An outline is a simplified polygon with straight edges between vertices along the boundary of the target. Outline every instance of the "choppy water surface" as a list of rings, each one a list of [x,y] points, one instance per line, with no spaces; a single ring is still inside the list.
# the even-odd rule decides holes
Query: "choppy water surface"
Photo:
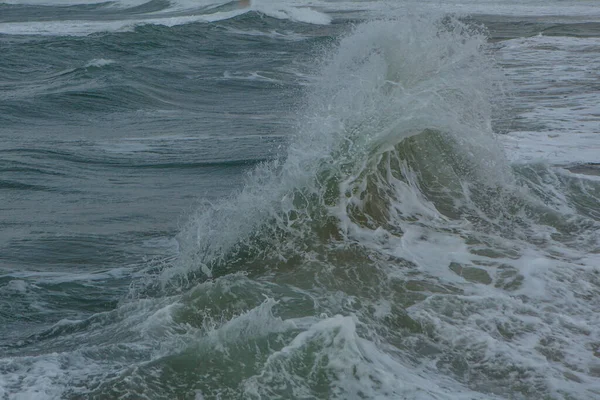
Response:
[[[133,0],[111,2],[13,0],[0,2],[0,399],[580,399],[600,398],[600,158],[600,12],[593,1],[526,2],[467,0],[460,3],[421,2],[255,1],[246,7],[237,2]]]

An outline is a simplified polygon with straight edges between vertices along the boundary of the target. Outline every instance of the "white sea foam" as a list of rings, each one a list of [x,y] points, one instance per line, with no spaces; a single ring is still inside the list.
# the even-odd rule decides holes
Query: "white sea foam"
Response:
[[[245,30],[229,27],[227,29],[230,33],[248,36],[261,36],[276,39],[294,41],[300,41],[305,40],[309,38],[309,36],[298,33],[291,31],[269,31],[269,32],[252,29],[250,30]]]
[[[275,2],[259,1],[255,0],[250,7],[253,9],[259,11],[271,17],[281,19],[285,19],[299,22],[322,25],[330,24],[331,20],[331,17],[324,13],[305,7],[294,7],[285,5],[285,3]]]
[[[377,15],[389,15],[390,7],[419,9],[424,8],[432,11],[470,15],[480,14],[485,15],[524,16],[538,16],[553,17],[556,21],[571,17],[581,17],[591,21],[600,19],[600,12],[595,6],[594,1],[581,1],[573,0],[569,1],[553,0],[548,1],[542,0],[462,0],[449,2],[436,0],[408,1],[400,3],[391,3],[387,1],[361,2],[350,1],[334,2],[314,0],[310,4],[328,11],[341,10],[358,10],[370,11]],[[296,0],[296,4],[302,0]]]
[[[568,166],[589,163],[596,163],[600,162],[600,145],[598,142],[598,133],[589,133],[585,134],[572,132],[568,129],[548,132],[530,131],[521,131],[511,132],[501,138],[504,144],[509,158],[516,163],[541,162],[546,162],[550,164]]]
[[[0,294],[6,295],[15,294],[24,294],[28,291],[30,286],[27,282],[22,280],[15,279],[10,281],[5,285],[0,287]]]
[[[101,59],[93,59],[86,63],[85,68],[89,68],[92,67],[100,68],[109,65],[113,64],[116,62],[114,60],[99,58]]]
[[[74,273],[60,272],[15,271],[4,275],[0,275],[0,277],[4,278],[8,277],[13,278],[17,278],[14,285],[19,288],[28,281],[30,282],[55,284],[80,281],[87,282],[100,281],[120,278],[131,274],[133,268],[125,267],[120,268],[113,268],[105,270],[86,273],[78,272]]]

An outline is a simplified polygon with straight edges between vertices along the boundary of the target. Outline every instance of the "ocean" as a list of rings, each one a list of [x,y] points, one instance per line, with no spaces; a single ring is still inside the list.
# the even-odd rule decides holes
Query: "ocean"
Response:
[[[0,0],[0,400],[53,399],[221,399],[600,400],[600,6],[596,0],[430,0],[424,1],[238,0]]]

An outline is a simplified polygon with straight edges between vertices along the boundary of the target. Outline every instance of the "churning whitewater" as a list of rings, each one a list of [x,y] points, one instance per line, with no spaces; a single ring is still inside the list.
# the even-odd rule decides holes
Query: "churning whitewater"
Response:
[[[8,262],[0,277],[1,319],[7,327],[0,343],[0,398],[5,399],[465,399],[600,399],[600,180],[592,174],[578,174],[575,167],[528,159],[517,161],[497,131],[513,110],[511,103],[520,90],[502,65],[502,44],[489,40],[490,30],[475,20],[413,9],[398,16],[358,22],[335,28],[326,12],[287,6],[238,10],[230,3],[210,12],[227,13],[225,25],[210,25],[217,18],[177,13],[178,23],[149,28],[122,20],[98,24],[0,22],[1,41],[94,41],[96,46],[117,46],[107,42],[109,35],[148,35],[146,46],[170,53],[177,77],[194,72],[179,70],[178,55],[152,35],[172,35],[170,45],[187,46],[186,25],[200,22],[207,42],[215,30],[240,35],[247,41],[305,43],[311,58],[285,63],[294,69],[270,74],[257,70],[221,71],[207,79],[197,106],[206,111],[215,92],[234,101],[244,88],[251,104],[286,88],[292,75],[298,84],[288,89],[289,122],[272,125],[271,142],[243,142],[267,138],[268,133],[226,139],[227,131],[205,133],[246,117],[260,127],[275,111],[259,105],[264,115],[243,116],[244,109],[223,104],[203,121],[188,102],[192,94],[169,94],[136,76],[118,55],[92,57],[68,78],[91,82],[96,100],[107,105],[111,118],[132,118],[160,106],[164,117],[152,138],[117,138],[53,140],[81,150],[35,150],[10,142],[1,149],[7,160],[27,169],[34,158],[65,159],[85,172],[57,171],[81,179],[127,183],[127,175],[170,180],[179,174],[187,179],[170,191],[153,213],[201,181],[209,191],[219,192],[184,212],[174,233],[145,234],[137,263],[116,258],[114,268],[103,268],[103,255],[92,270],[19,269]],[[11,97],[2,97],[2,109],[15,132],[30,115],[16,115],[14,104],[39,101],[43,116],[52,104],[39,93],[37,99],[15,89]],[[110,226],[92,219],[112,238],[107,246],[118,246],[124,217],[115,216]],[[153,200],[149,192],[126,211],[132,220],[123,231],[133,232],[145,204]],[[125,111],[111,107],[124,83],[114,76],[127,76],[132,80]],[[89,307],[78,313],[64,312],[72,298],[85,298]],[[54,75],[50,78],[52,97],[73,82]],[[208,49],[198,67],[233,55]],[[178,118],[193,121],[180,136],[168,136],[180,127]],[[218,180],[235,182],[234,190],[218,191]],[[61,25],[60,39],[48,39],[49,29]],[[340,29],[323,37],[310,33],[316,29]],[[17,190],[8,178],[0,181],[1,190]],[[79,242],[78,263],[85,261],[85,242]],[[91,103],[87,118],[101,118]],[[204,132],[197,150],[194,128]],[[226,148],[239,145],[244,158]],[[235,168],[237,178],[218,175]],[[65,126],[86,126],[83,118]],[[297,34],[287,24],[299,24]]]

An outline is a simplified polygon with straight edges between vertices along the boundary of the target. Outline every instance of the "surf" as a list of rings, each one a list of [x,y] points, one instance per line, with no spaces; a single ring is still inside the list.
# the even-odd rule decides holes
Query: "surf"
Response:
[[[327,50],[319,63],[316,84],[309,90],[299,114],[297,130],[282,158],[249,171],[244,188],[227,200],[201,208],[179,235],[180,259],[160,274],[161,287],[187,290],[201,282],[240,275],[259,281],[265,278],[292,291],[287,298],[312,297],[314,311],[299,315],[282,303],[276,306],[293,321],[322,314],[327,322],[315,322],[308,331],[301,331],[293,342],[309,337],[329,343],[356,341],[351,348],[338,348],[339,356],[320,346],[317,355],[375,373],[385,356],[395,360],[389,381],[412,381],[410,354],[436,361],[434,369],[425,368],[433,387],[381,386],[369,377],[349,390],[332,376],[328,392],[319,391],[316,381],[293,382],[293,355],[308,357],[308,347],[298,344],[284,351],[286,361],[274,361],[280,356],[272,355],[258,377],[284,375],[284,381],[316,396],[351,396],[363,393],[384,398],[421,392],[442,398],[465,396],[503,397],[517,393],[524,396],[560,395],[572,378],[567,366],[536,366],[535,350],[524,342],[512,342],[513,335],[538,336],[521,331],[535,305],[558,300],[540,288],[559,289],[560,268],[573,269],[589,280],[591,271],[563,258],[564,264],[552,262],[552,253],[557,246],[570,253],[551,232],[575,232],[598,235],[598,221],[576,218],[559,199],[557,204],[537,196],[533,182],[509,164],[492,128],[493,96],[502,96],[502,76],[486,49],[485,31],[452,18],[415,15],[408,18],[362,24]],[[379,361],[362,359],[360,354],[376,342],[388,351]],[[245,393],[260,397],[267,388],[253,378]],[[329,362],[325,370],[337,377],[348,376]],[[594,389],[582,384],[571,392],[583,396]],[[582,310],[583,333],[593,320]],[[471,324],[500,324],[491,332]],[[448,379],[454,380],[451,391],[442,390]],[[498,315],[494,304],[500,304],[505,311]],[[445,335],[461,338],[456,342],[444,339]],[[553,270],[543,277],[539,268]],[[543,337],[538,337],[540,349],[545,348]],[[565,318],[559,308],[553,317]],[[538,329],[549,329],[539,319]],[[591,314],[590,305],[578,305]],[[271,359],[277,372],[269,372]],[[287,392],[267,391],[285,397]],[[532,358],[519,358],[524,351]],[[576,354],[587,353],[580,347]]]
[[[274,159],[247,170],[243,187],[226,198],[202,204],[179,229],[172,257],[153,260],[136,272],[129,291],[116,308],[79,321],[65,320],[15,346],[13,357],[1,359],[0,368],[10,390],[25,395],[45,392],[50,396],[132,396],[208,398],[414,398],[418,399],[589,398],[596,395],[595,338],[599,221],[590,206],[598,196],[596,183],[563,174],[547,165],[516,166],[509,162],[491,126],[505,79],[489,50],[485,29],[450,16],[412,13],[401,17],[362,23],[322,47],[312,67],[311,85],[302,93],[288,141]],[[9,289],[26,294],[28,287],[17,282]],[[60,350],[65,344],[81,343],[75,350]]]
[[[291,232],[290,226],[303,226],[305,221],[336,219],[341,223],[349,220],[345,210],[353,203],[358,204],[359,180],[377,171],[382,158],[396,156],[396,174],[405,160],[397,153],[411,136],[431,136],[431,146],[438,142],[440,152],[453,153],[453,160],[461,162],[465,173],[476,175],[492,184],[505,183],[511,179],[506,161],[491,129],[491,106],[489,101],[497,75],[483,51],[486,37],[482,34],[471,35],[467,26],[455,21],[446,29],[443,21],[432,22],[422,17],[414,21],[378,21],[362,25],[340,42],[336,49],[325,49],[315,83],[306,95],[294,135],[285,154],[274,162],[265,164],[249,173],[243,190],[219,205],[200,210],[180,236],[181,244],[189,254],[200,253],[202,258],[211,258],[210,254],[221,254],[242,241],[263,224]],[[439,170],[449,168],[448,159],[438,158]],[[185,261],[184,265],[194,267],[199,263]]]

